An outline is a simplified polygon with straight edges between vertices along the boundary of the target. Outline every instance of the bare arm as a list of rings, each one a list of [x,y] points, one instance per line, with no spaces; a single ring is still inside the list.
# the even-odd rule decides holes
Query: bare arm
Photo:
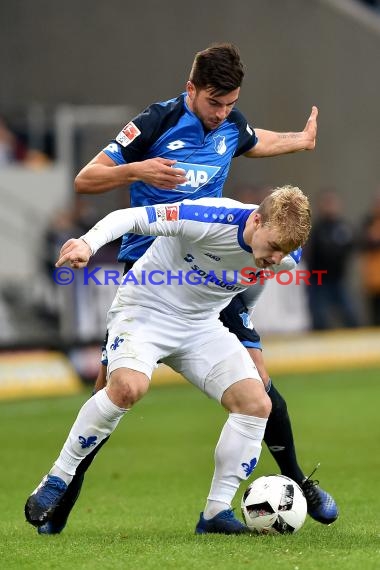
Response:
[[[274,156],[305,150],[313,150],[316,144],[318,107],[313,106],[311,113],[303,130],[299,132],[276,132],[255,128],[255,132],[259,142],[244,155],[250,158]]]
[[[122,186],[127,185],[137,180],[141,180],[160,189],[173,189],[179,184],[186,182],[183,169],[172,168],[176,161],[162,158],[154,158],[128,164],[116,165],[111,158],[102,151],[96,156],[79,172],[74,181],[75,189],[77,193],[90,193],[94,194],[106,192]]]
[[[265,388],[268,384],[269,380],[269,375],[266,369],[261,349],[255,348],[247,348],[248,352],[254,363],[264,384]]]

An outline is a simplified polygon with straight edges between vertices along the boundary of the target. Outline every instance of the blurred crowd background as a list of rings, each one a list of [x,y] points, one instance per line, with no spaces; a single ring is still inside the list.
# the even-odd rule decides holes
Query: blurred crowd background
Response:
[[[310,195],[314,218],[313,231],[304,252],[302,268],[328,271],[321,286],[312,279],[309,286],[277,287],[276,302],[259,304],[256,324],[259,331],[274,333],[380,326],[380,144],[379,113],[380,9],[376,0],[239,0],[233,4],[224,0],[183,4],[166,0],[148,0],[141,4],[117,0],[101,3],[68,1],[62,4],[40,0],[15,0],[0,6],[0,198],[0,347],[58,346],[100,341],[105,331],[105,317],[116,287],[94,286],[56,286],[52,276],[59,248],[70,237],[78,237],[108,211],[130,205],[125,187],[101,196],[74,195],[73,176],[136,114],[152,102],[171,98],[183,91],[195,53],[214,42],[231,41],[238,45],[247,71],[238,105],[253,126],[281,131],[302,130],[313,104],[320,109],[318,144],[314,152],[255,161],[235,160],[225,194],[248,203],[257,203],[276,186],[291,183],[299,186]],[[122,270],[115,262],[118,243],[106,247],[94,260],[95,265]]]

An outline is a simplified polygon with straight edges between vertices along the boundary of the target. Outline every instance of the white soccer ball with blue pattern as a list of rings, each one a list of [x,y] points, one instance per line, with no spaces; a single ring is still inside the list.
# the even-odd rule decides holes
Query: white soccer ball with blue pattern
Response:
[[[281,475],[270,475],[261,477],[252,482],[246,490],[242,498],[241,508],[244,520],[249,529],[257,533],[268,534],[279,534],[294,533],[298,531],[304,523],[307,512],[307,505],[305,497],[299,485],[289,478]]]

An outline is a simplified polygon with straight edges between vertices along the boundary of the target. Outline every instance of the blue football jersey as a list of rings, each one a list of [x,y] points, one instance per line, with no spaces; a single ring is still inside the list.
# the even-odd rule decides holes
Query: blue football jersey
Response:
[[[239,110],[234,108],[226,119],[217,129],[210,131],[205,130],[201,121],[189,108],[186,103],[186,92],[176,98],[151,105],[127,124],[117,136],[103,151],[118,165],[159,157],[177,161],[174,166],[185,170],[186,182],[171,190],[162,190],[141,181],[133,182],[130,187],[131,207],[177,202],[186,199],[197,199],[203,197],[221,197],[225,181],[229,171],[232,159],[250,150],[258,142],[255,133]],[[152,243],[153,237],[126,233],[123,238],[118,260],[132,262],[138,259]]]

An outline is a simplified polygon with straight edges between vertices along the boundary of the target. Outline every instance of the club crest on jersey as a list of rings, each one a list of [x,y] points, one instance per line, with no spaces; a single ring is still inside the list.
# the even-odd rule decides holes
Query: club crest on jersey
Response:
[[[190,163],[178,162],[174,164],[174,168],[179,168],[185,170],[186,182],[176,187],[176,191],[189,194],[195,192],[207,184],[219,171],[221,167],[215,166],[203,165]]]
[[[178,216],[179,208],[178,206],[161,206],[156,208],[157,219],[164,221],[176,221],[178,220]]]
[[[227,149],[227,147],[225,141],[225,136],[218,135],[214,135],[216,136],[213,136],[215,149],[217,153],[221,155],[225,153]]]
[[[126,147],[142,133],[138,128],[133,122],[129,122],[116,137],[116,141],[124,147]]]

